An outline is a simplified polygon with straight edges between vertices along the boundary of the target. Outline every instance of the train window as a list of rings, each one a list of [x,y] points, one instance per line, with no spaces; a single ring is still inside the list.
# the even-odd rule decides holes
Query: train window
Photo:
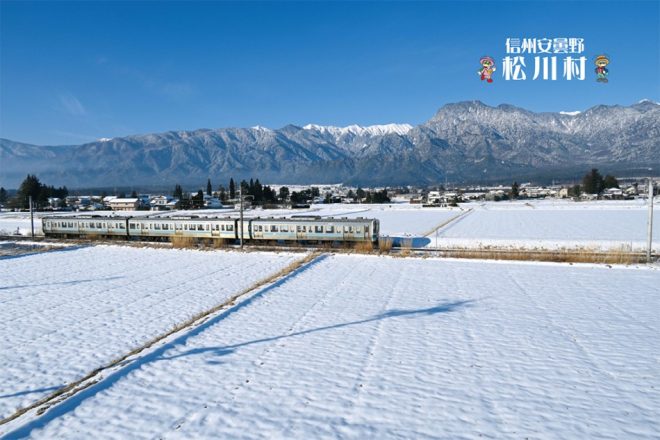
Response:
[[[100,228],[99,229],[101,228],[101,223],[99,222],[96,223],[96,228]]]
[[[277,225],[271,225],[270,228],[270,232],[277,232]]]
[[[119,229],[123,229],[125,228],[123,223],[118,223],[118,227]]]
[[[370,233],[369,232],[369,227],[367,224],[364,228],[365,235],[366,234]]]
[[[286,225],[280,225],[280,232],[288,232],[288,226]]]
[[[349,231],[348,226],[344,226],[343,228],[343,232],[346,233],[350,232]]]
[[[327,233],[334,233],[334,226],[332,225],[327,225],[326,228],[325,227]]]
[[[188,231],[186,230],[188,230],[188,225],[186,224],[184,224],[184,230]]]
[[[316,226],[315,227],[315,232],[318,233],[322,233],[323,231],[323,227],[318,225]]]
[[[130,223],[129,226],[130,229],[135,229],[136,227],[137,226],[133,223]]]
[[[204,230],[204,228],[202,224],[198,224],[197,226],[197,230],[202,231]]]
[[[356,226],[355,230],[358,234],[362,232],[362,228],[360,226]]]
[[[227,225],[227,231],[233,231],[233,225]]]
[[[225,224],[221,225],[221,231],[225,231],[225,225],[223,225]]]
[[[206,229],[205,227],[206,231],[208,231],[210,230],[210,227],[207,223],[206,225]]]
[[[153,224],[153,228],[156,230],[160,230],[161,229],[160,224]]]

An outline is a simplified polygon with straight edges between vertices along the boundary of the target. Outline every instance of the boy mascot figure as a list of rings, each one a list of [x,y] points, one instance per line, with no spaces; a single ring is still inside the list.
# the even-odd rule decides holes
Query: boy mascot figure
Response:
[[[485,80],[489,83],[493,83],[492,75],[496,68],[494,65],[494,60],[489,56],[485,56],[480,59],[480,63],[482,67],[478,72],[480,75],[482,81]]]
[[[597,82],[601,82],[605,83],[609,82],[607,77],[609,72],[606,67],[610,61],[607,55],[600,55],[596,57],[594,62],[596,66],[595,71],[597,75]]]

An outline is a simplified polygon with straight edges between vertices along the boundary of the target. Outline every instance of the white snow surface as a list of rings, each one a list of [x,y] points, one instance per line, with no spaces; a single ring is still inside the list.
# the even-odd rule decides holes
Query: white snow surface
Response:
[[[77,379],[202,311],[208,309],[270,274],[278,271],[300,256],[286,253],[247,253],[96,246],[82,248],[76,247],[34,255],[0,258],[0,394],[0,418],[6,417],[17,409],[41,398],[65,384]]]
[[[572,116],[576,116],[580,114],[582,112],[580,111],[560,111],[559,114]]]
[[[642,199],[628,202],[605,202],[579,203],[555,201],[468,204],[463,206],[473,208],[470,212],[437,231],[437,244],[442,247],[482,247],[487,246],[554,249],[559,248],[589,248],[606,249],[621,248],[639,250],[646,248],[648,207]],[[660,250],[660,221],[655,221],[653,227],[653,250]],[[436,246],[436,233],[429,234],[430,246]],[[654,209],[658,210],[657,201]]]
[[[180,338],[165,345],[8,436],[40,438],[303,438],[453,438],[656,438],[660,428],[659,319],[659,267],[636,267],[416,259],[361,256],[333,256],[322,258],[275,285],[265,289]],[[83,353],[103,348],[101,332],[81,338]],[[155,276],[135,289],[169,284]],[[50,344],[31,356],[45,356],[59,347]],[[34,386],[26,375],[22,388]]]
[[[350,125],[345,127],[327,126],[312,124],[306,124],[303,128],[307,130],[314,130],[322,132],[326,132],[336,137],[343,136],[349,134],[360,136],[368,135],[373,136],[391,134],[397,134],[401,135],[405,134],[413,128],[413,126],[409,124],[400,124],[392,123],[389,124],[365,126],[355,125]]]

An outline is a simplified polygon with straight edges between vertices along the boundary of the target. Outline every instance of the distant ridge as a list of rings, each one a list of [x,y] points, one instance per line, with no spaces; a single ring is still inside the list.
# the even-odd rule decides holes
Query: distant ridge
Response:
[[[277,129],[263,127],[207,129],[107,138],[81,145],[56,147],[31,145],[0,138],[0,187],[16,188],[28,173],[35,173],[46,183],[74,187],[198,184],[210,177],[215,181],[258,177],[264,182],[299,183],[341,182],[364,185],[389,185],[500,181],[509,179],[537,177],[560,178],[581,176],[588,167],[602,167],[608,172],[660,169],[660,104],[649,100],[643,100],[630,106],[599,105],[582,112],[537,113],[506,104],[492,107],[475,100],[444,105],[429,121],[417,126],[394,124],[338,127],[309,124],[303,127],[290,125]]]

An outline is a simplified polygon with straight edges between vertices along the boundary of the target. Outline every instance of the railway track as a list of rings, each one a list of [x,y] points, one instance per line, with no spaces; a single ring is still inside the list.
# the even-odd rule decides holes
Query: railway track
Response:
[[[419,248],[403,246],[390,249],[382,252],[375,248],[372,252],[360,252],[376,254],[390,254],[400,256],[428,256],[450,258],[492,259],[568,262],[624,263],[641,263],[646,262],[646,253],[638,251],[628,251],[616,249],[610,250],[570,249],[531,249],[502,247],[468,248],[428,247]],[[140,241],[131,241],[99,239],[91,240],[57,239],[40,236],[34,237],[7,235],[0,237],[0,241],[32,241],[46,244],[54,243],[120,245],[161,248],[170,248],[170,242]],[[349,247],[335,247],[299,244],[294,246],[286,245],[245,244],[244,250],[249,251],[282,252],[307,252],[312,251],[332,253],[353,253],[358,252]],[[240,245],[226,244],[219,249],[240,250]],[[441,227],[450,224],[466,215],[469,211],[455,217]],[[201,244],[192,249],[216,249],[211,246]],[[658,257],[657,253],[652,253],[652,261],[657,261]]]

